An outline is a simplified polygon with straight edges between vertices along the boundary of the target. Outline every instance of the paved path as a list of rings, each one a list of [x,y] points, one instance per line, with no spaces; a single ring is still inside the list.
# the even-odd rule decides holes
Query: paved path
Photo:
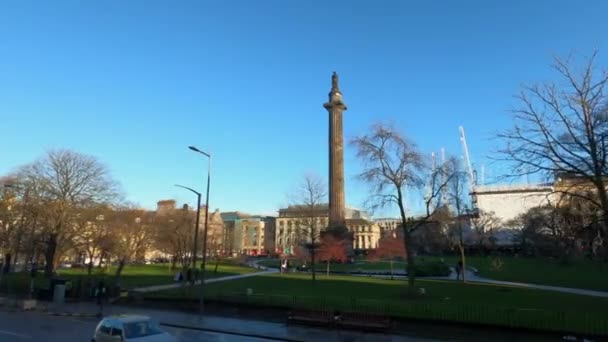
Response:
[[[597,297],[608,298],[608,292],[583,289],[525,283],[518,282],[502,281],[485,278],[478,276],[473,270],[466,270],[466,278],[467,282],[492,284],[497,285],[519,287],[523,288],[543,290]],[[248,263],[249,266],[262,270],[261,272],[250,273],[223,277],[206,279],[204,284],[239,279],[267,274],[278,273],[279,269],[268,268],[258,265],[256,260]],[[153,292],[183,287],[185,285],[181,283],[172,283],[174,284],[160,285],[137,288],[132,291],[140,292]],[[452,266],[450,275],[443,277],[418,277],[425,279],[450,280],[456,280],[456,273]],[[382,278],[390,278],[390,276],[378,275],[358,275],[350,274],[354,276]],[[402,272],[394,272],[394,278],[403,278],[407,275]],[[199,280],[196,284],[200,284]]]
[[[265,270],[265,271],[250,273],[222,277],[205,279],[204,282],[205,284],[239,279],[262,275],[267,274],[277,273],[279,270]],[[132,291],[143,293],[160,291],[172,289],[180,288],[184,286],[189,286],[184,283],[173,283],[171,284],[157,285],[153,286],[141,287],[132,289]],[[200,285],[200,281],[196,281],[196,285]]]
[[[248,266],[262,271],[260,272],[248,273],[222,277],[205,279],[204,284],[240,279],[267,274],[277,273],[280,271],[277,269],[268,268],[264,266],[258,265],[258,260],[254,260],[247,263]],[[143,293],[160,291],[172,289],[180,288],[187,285],[184,283],[173,283],[169,284],[157,285],[152,286],[142,287],[132,289],[132,291]],[[195,285],[200,285],[200,281],[196,281]]]
[[[466,280],[469,282],[483,283],[507,286],[511,286],[524,288],[544,290],[566,293],[589,296],[608,298],[608,292],[574,288],[533,284],[517,282],[503,281],[495,280],[484,278],[479,276],[473,272],[467,270],[466,276]],[[455,280],[456,278],[454,271],[450,277],[450,278]]]
[[[467,270],[466,275],[466,281],[473,283],[481,283],[524,288],[533,289],[552,291],[564,293],[597,297],[608,298],[608,292],[583,289],[544,285],[526,283],[495,280],[481,277],[477,275],[475,271]],[[451,273],[449,276],[437,277],[416,277],[420,279],[449,280],[456,281],[456,274],[454,268],[451,268]],[[348,276],[369,277],[385,279],[390,279],[390,275],[377,275],[355,274],[343,274]],[[398,279],[406,278],[408,276],[403,272],[396,273],[395,271],[393,278]]]

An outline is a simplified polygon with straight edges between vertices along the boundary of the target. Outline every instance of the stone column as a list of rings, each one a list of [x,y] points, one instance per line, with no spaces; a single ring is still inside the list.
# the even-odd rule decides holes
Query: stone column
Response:
[[[338,87],[338,75],[334,72],[332,76],[332,87],[329,94],[329,101],[323,105],[327,110],[329,114],[329,227],[345,227],[345,205],[344,182],[343,135],[343,113],[347,108],[342,99],[342,95]]]

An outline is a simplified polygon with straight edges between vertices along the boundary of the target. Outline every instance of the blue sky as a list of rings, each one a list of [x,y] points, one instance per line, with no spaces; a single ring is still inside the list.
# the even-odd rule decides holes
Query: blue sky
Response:
[[[158,199],[175,198],[181,202],[194,202],[190,194],[172,186],[178,183],[204,190],[205,161],[185,147],[193,144],[214,154],[210,207],[269,214],[288,202],[288,194],[308,171],[327,175],[327,113],[322,105],[327,98],[332,70],[339,73],[342,92],[349,109],[344,116],[345,138],[361,133],[376,120],[392,121],[429,153],[445,147],[449,154],[461,155],[457,126],[464,125],[474,164],[487,164],[488,177],[503,172],[486,159],[497,143],[491,139],[496,131],[510,125],[506,111],[517,104],[512,97],[523,83],[553,79],[549,65],[553,56],[589,55],[593,49],[600,49],[599,63],[607,65],[608,2],[600,1],[284,1],[280,0],[240,1],[4,1],[0,5],[0,131],[3,137],[0,149],[0,174],[7,173],[55,148],[68,148],[94,155],[107,164],[130,200],[152,209]],[[366,196],[365,186],[353,177],[360,168],[350,148],[345,151],[347,203],[360,207]]]

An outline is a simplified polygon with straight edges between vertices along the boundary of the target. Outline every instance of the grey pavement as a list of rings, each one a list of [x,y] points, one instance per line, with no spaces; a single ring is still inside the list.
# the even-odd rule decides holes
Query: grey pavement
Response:
[[[89,318],[53,317],[34,312],[0,312],[0,341],[5,342],[38,341],[55,342],[78,341],[90,341],[98,320]],[[239,335],[225,334],[214,332],[164,327],[167,332],[178,338],[179,341],[188,342],[203,341],[232,342],[245,341],[256,342],[267,341],[267,339],[250,337]]]
[[[597,297],[608,298],[608,292],[574,288],[533,284],[517,282],[502,281],[489,279],[485,278],[479,276],[473,272],[467,270],[466,276],[466,280],[469,282],[483,283],[507,286],[511,286],[525,288],[552,291],[573,294]],[[452,275],[454,280],[457,278],[454,272]]]
[[[331,330],[311,327],[288,325],[284,323],[270,322],[208,315],[202,316],[197,314],[141,308],[136,308],[117,306],[111,306],[104,311],[105,315],[118,314],[143,314],[154,318],[163,324],[167,330],[176,336],[182,341],[261,341],[270,339],[292,341],[376,341],[381,342],[404,341],[440,341],[406,336],[355,332],[357,331]],[[12,313],[0,312],[0,341],[43,340],[40,336],[45,336],[44,341],[88,341],[98,319],[90,318],[58,317],[38,312],[16,312]],[[64,311],[96,313],[96,307],[93,303],[64,304]],[[45,337],[46,336],[63,336],[64,340]],[[190,327],[185,329],[180,327]]]
[[[576,288],[571,288],[555,286],[543,285],[517,282],[503,281],[490,279],[478,276],[476,272],[467,269],[465,276],[467,282],[476,283],[481,283],[524,288],[559,292],[580,295],[597,297],[608,298],[608,292]],[[449,276],[439,277],[417,277],[420,279],[447,280],[451,280],[453,281],[457,280],[456,274],[454,268],[451,268],[451,273]],[[385,279],[390,279],[390,275],[368,275],[362,274],[358,275],[354,274],[350,274],[350,276],[369,277]],[[403,271],[399,274],[395,273],[393,277],[396,279],[402,279],[407,276]]]
[[[268,269],[263,271],[251,273],[235,275],[223,277],[205,279],[204,282],[205,284],[239,279],[262,275],[267,274],[277,273],[279,271],[272,269]],[[172,283],[170,284],[166,284],[135,288],[132,291],[140,292],[143,293],[160,291],[179,288],[186,286],[190,286],[185,283]],[[196,281],[195,285],[200,285],[201,281]]]

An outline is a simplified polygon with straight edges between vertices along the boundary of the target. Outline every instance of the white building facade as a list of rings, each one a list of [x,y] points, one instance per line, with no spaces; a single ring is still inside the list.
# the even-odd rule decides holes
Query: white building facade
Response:
[[[515,219],[520,215],[535,207],[539,207],[551,204],[553,190],[552,186],[540,185],[502,185],[500,186],[476,186],[472,194],[477,202],[477,208],[481,211],[489,213],[493,212],[503,223]]]

